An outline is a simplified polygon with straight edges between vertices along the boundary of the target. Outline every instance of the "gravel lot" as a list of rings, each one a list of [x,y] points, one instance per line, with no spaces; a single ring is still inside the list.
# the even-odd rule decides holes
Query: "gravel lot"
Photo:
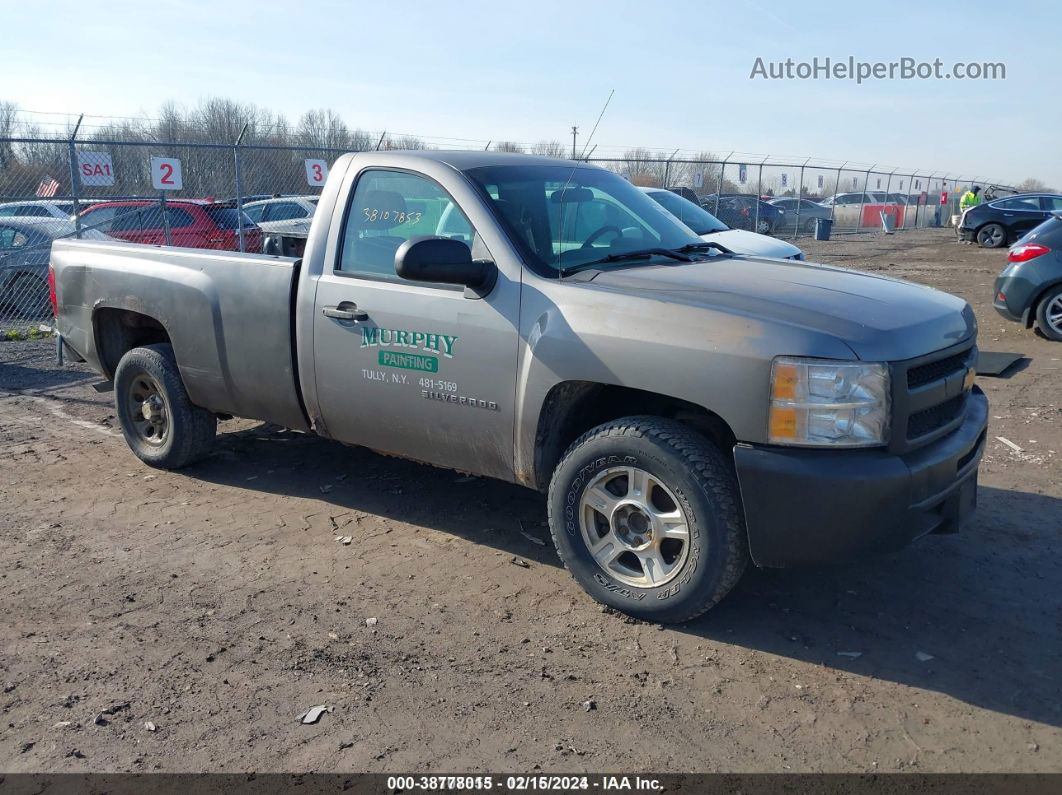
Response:
[[[120,438],[108,396],[92,391],[93,374],[77,367],[54,368],[50,342],[0,342],[0,678],[0,769],[7,771],[654,771],[1062,771],[1062,588],[1062,348],[998,318],[990,307],[991,283],[1005,256],[954,243],[952,232],[925,230],[803,243],[811,258],[916,280],[963,295],[978,311],[982,349],[1023,352],[1030,360],[1007,379],[980,379],[992,402],[990,440],[981,473],[978,516],[962,535],[929,537],[895,556],[845,568],[750,572],[723,604],[689,626],[663,628],[601,611],[562,570],[547,540],[544,499],[525,489],[404,462],[247,421],[223,422],[216,456],[180,474],[140,466]],[[318,703],[335,707],[315,725],[300,725],[299,714]]]

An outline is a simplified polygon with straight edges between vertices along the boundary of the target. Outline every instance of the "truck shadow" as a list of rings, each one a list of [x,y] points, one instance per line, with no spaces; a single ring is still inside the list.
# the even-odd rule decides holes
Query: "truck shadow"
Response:
[[[1062,500],[1044,495],[980,486],[978,514],[962,534],[927,537],[895,555],[862,563],[802,570],[749,570],[734,591],[714,610],[680,630],[697,637],[774,654],[842,671],[943,693],[969,705],[1062,727],[1062,678],[1058,677],[1062,648],[1062,601],[1059,596],[1062,568],[1057,548],[1062,538]],[[897,709],[917,711],[918,692],[898,693]]]
[[[493,547],[529,561],[560,567],[546,524],[546,505],[542,496],[526,488],[379,454],[364,448],[350,447],[315,436],[264,424],[249,429],[218,435],[217,452],[208,460],[186,471],[197,479],[251,490],[324,501],[333,506],[338,524],[349,512],[361,512],[413,525],[427,527]]]
[[[1062,500],[1047,496],[981,486],[976,520],[961,535],[931,536],[890,557],[842,566],[785,570],[749,569],[741,582],[723,602],[697,621],[667,630],[700,641],[739,646],[841,671],[942,693],[966,704],[1062,727],[1058,660],[1062,658],[1062,610],[1058,594],[1062,564],[1057,552],[1062,526]],[[352,510],[441,531],[544,565],[560,566],[547,530],[544,497],[527,489],[389,457],[263,424],[247,430],[221,434],[218,454],[188,472],[196,478],[251,490],[321,500],[334,506],[337,518]],[[909,709],[919,699],[916,692],[902,695],[897,708]]]

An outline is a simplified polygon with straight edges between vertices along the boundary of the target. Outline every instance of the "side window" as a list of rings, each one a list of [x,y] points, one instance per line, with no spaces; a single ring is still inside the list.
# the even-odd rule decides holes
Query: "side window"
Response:
[[[22,247],[26,245],[28,241],[28,237],[22,232],[14,228],[0,226],[0,249],[12,249]]]
[[[412,238],[424,236],[444,236],[460,240],[471,248],[475,232],[466,216],[445,191],[435,181],[422,176],[398,172],[369,170],[359,177],[348,211],[343,234],[343,242],[338,271],[399,281],[394,269],[394,256],[400,245]]]
[[[297,203],[293,202],[280,202],[269,207],[266,216],[266,220],[271,221],[279,221],[303,218],[308,215],[307,211]]]
[[[1050,212],[1055,212],[1062,211],[1062,197],[1040,197],[1043,210]]]
[[[995,206],[1001,209],[1011,211],[1017,210],[1020,211],[1041,211],[1039,200],[1035,197],[1026,197],[1018,198],[1016,197],[996,203]]]
[[[245,214],[256,224],[262,221],[266,206],[267,205],[255,205],[257,206],[244,207]]]
[[[9,205],[5,206],[0,206],[0,217],[14,217],[17,211],[17,207]]]
[[[20,217],[47,217],[51,215],[44,206],[38,205],[27,205],[18,208],[16,215]]]
[[[97,209],[86,212],[82,217],[82,225],[99,231],[105,233],[111,229],[113,220],[117,212],[118,208],[114,207],[102,207]]]
[[[191,213],[184,209],[171,207],[167,207],[167,215],[170,227],[174,229],[190,227],[194,225],[195,220]],[[160,216],[156,208],[156,217]],[[163,225],[157,221],[158,225]]]
[[[109,228],[110,231],[121,232],[138,231],[143,228],[143,222],[142,215],[145,208],[122,206],[115,208],[115,214]]]

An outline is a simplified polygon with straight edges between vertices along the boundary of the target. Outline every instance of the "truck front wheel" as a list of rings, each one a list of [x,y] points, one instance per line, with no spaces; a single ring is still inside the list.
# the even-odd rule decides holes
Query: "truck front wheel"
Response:
[[[739,580],[748,560],[747,540],[736,480],[722,453],[707,439],[681,423],[655,417],[629,417],[595,427],[572,444],[555,471],[549,489],[550,528],[559,556],[576,580],[596,600],[635,617],[656,622],[685,622],[714,606]]]
[[[132,349],[122,357],[116,369],[114,380],[116,411],[126,441],[136,456],[150,466],[165,469],[177,469],[199,460],[208,453],[216,435],[216,415],[191,403],[180,376],[171,346],[167,344],[154,344]]]

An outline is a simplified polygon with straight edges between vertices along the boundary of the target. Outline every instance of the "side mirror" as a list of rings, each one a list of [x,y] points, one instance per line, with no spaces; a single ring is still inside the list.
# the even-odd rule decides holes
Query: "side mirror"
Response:
[[[399,277],[413,281],[460,285],[475,289],[487,287],[492,283],[497,269],[492,262],[472,259],[470,247],[463,242],[443,237],[418,237],[406,241],[400,245],[395,254],[395,271]]]

